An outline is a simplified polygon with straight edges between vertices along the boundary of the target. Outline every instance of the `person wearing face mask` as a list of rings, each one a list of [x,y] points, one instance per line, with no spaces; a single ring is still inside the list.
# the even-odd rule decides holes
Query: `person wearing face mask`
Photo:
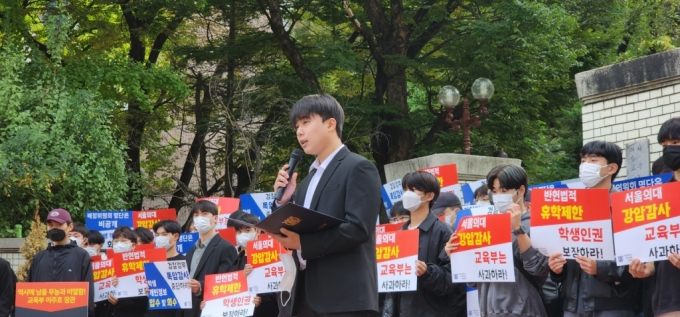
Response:
[[[113,306],[113,317],[145,317],[148,310],[147,296],[143,296],[119,299],[111,292],[108,299]],[[126,226],[122,226],[113,231],[113,249],[114,253],[120,253],[134,251],[134,247],[138,242],[138,237],[134,230]],[[117,279],[114,278],[113,285],[117,287]]]
[[[511,214],[511,228],[507,228],[513,233],[513,261],[515,268],[515,282],[511,283],[490,282],[468,283],[468,285],[478,289],[481,316],[497,317],[518,316],[549,316],[546,312],[542,297],[540,293],[549,273],[548,262],[548,257],[544,256],[532,247],[529,232],[530,215],[524,206],[524,197],[529,186],[527,173],[520,167],[513,165],[500,165],[491,170],[487,176],[487,180],[491,193],[491,201],[499,212]],[[447,255],[458,248],[457,238],[454,234],[445,247]]]
[[[441,199],[439,182],[434,175],[426,172],[413,172],[405,175],[402,181],[404,192],[402,196],[403,207],[411,212],[410,220],[405,223],[400,230],[419,230],[418,259],[414,265],[417,277],[417,290],[409,292],[399,292],[389,293],[386,298],[383,316],[466,316],[466,291],[465,284],[453,283],[450,270],[450,259],[444,251],[444,247],[451,236],[453,232],[449,224],[440,221],[431,210],[437,200]]]
[[[435,216],[439,217],[444,216],[445,218],[445,222],[452,226],[455,221],[458,211],[462,209],[462,204],[459,198],[454,193],[444,192],[446,193],[441,193],[433,205],[432,210]]]
[[[87,235],[87,240],[84,244],[83,248],[87,251],[90,256],[96,256],[101,255],[102,259],[106,259],[106,255],[100,252],[105,242],[105,238],[99,231],[95,230],[89,230],[88,237]]]
[[[182,230],[181,226],[178,222],[171,220],[161,220],[153,225],[153,231],[155,236],[153,242],[156,248],[166,249],[166,253],[167,261],[177,261],[186,260],[185,256],[177,252],[177,243]],[[145,317],[181,317],[184,312],[189,312],[189,310],[174,309],[176,310],[150,310]]]
[[[262,232],[255,228],[240,223],[232,222],[236,231],[236,235],[238,255],[236,267],[236,270],[244,270],[247,277],[252,271],[252,266],[247,263],[247,243],[251,241],[257,240]],[[276,293],[263,293],[254,297],[253,302],[255,306],[253,317],[258,317],[277,316],[279,312],[278,305],[276,298]],[[257,216],[243,212],[236,219],[246,223],[255,224],[259,223],[259,218]]]
[[[621,316],[635,316],[636,300],[639,296],[640,283],[632,278],[627,266],[617,266],[616,261],[602,261],[576,255],[576,260],[565,260],[560,253],[555,253],[549,257],[550,277],[554,280],[562,283],[563,309],[565,317],[590,316],[594,317]],[[622,150],[616,144],[602,141],[593,141],[584,145],[581,151],[581,164],[579,168],[579,178],[587,188],[598,189],[605,189],[611,192],[616,191],[612,185],[623,161]]]
[[[488,188],[486,184],[482,184],[480,187],[475,190],[474,195],[474,199],[475,205],[490,205],[489,197],[488,192]]]
[[[673,252],[668,255],[668,260],[643,263],[638,259],[634,259],[629,266],[629,271],[633,277],[642,279],[644,278],[655,277],[653,285],[653,292],[651,296],[651,308],[655,317],[680,317],[680,293],[677,286],[680,285],[680,254]],[[673,176],[669,182],[675,182],[680,180],[680,117],[676,117],[668,120],[662,124],[657,136],[657,141],[663,148],[663,161],[666,166],[673,171]]]
[[[236,261],[237,257],[236,248],[229,242],[225,240],[216,233],[215,226],[217,219],[218,210],[215,204],[206,200],[195,202],[191,212],[195,228],[199,231],[199,241],[187,252],[186,257],[191,279],[189,283],[192,293],[192,310],[184,313],[184,317],[200,317],[201,313],[200,304],[203,300],[204,283],[206,275],[236,271]]]
[[[79,222],[73,223],[73,228],[68,234],[71,242],[82,248],[87,244],[87,240],[89,235],[89,230],[84,224]]]
[[[88,282],[90,286],[88,308],[88,316],[94,316],[94,287],[93,280],[92,263],[89,255],[86,251],[75,244],[70,242],[69,236],[69,232],[73,230],[73,224],[71,218],[70,213],[64,209],[59,208],[49,212],[46,220],[48,232],[48,237],[52,243],[44,250],[36,254],[32,261],[27,274],[26,282]]]

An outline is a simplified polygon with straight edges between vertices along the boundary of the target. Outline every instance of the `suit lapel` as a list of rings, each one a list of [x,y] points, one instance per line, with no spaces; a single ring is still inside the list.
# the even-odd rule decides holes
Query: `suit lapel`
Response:
[[[331,178],[335,171],[340,165],[342,161],[348,153],[350,153],[348,149],[344,145],[343,148],[334,156],[332,160],[324,171],[317,185],[310,205],[310,209],[316,210],[320,197],[320,196],[328,182]]]
[[[211,239],[210,244],[206,246],[206,249],[201,257],[198,264],[196,268],[196,273],[200,272],[203,267],[212,253],[215,249],[215,247],[221,238],[218,233]],[[194,274],[194,277],[198,275]]]

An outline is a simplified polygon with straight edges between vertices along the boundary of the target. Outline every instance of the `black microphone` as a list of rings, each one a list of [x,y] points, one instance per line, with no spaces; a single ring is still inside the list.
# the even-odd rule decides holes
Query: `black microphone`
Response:
[[[289,165],[287,172],[289,176],[288,180],[290,181],[295,170],[302,157],[303,153],[303,151],[299,149],[295,149],[291,154],[288,165]],[[275,198],[275,201],[280,201],[283,197],[287,185],[282,187],[281,187],[277,190]]]

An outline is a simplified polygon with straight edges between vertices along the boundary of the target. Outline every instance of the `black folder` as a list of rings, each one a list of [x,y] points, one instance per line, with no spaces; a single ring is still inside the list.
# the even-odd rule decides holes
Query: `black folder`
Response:
[[[299,234],[307,234],[333,228],[347,221],[330,216],[295,204],[291,202],[288,202],[281,206],[270,215],[255,225],[232,219],[229,220],[245,225],[258,228],[270,233],[282,235],[280,228],[282,227]]]

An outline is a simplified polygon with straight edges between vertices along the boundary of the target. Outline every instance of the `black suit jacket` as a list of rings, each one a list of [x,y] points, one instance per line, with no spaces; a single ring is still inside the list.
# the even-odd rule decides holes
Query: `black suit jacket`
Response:
[[[230,243],[217,234],[212,239],[206,248],[196,268],[196,274],[190,271],[190,276],[194,276],[194,279],[200,282],[202,291],[200,296],[192,293],[192,310],[184,313],[184,317],[200,317],[201,311],[200,304],[203,299],[203,293],[207,292],[204,282],[206,275],[236,271],[236,265],[237,253],[235,247]],[[188,252],[186,256],[187,263],[190,267],[192,260],[196,248],[196,244]]]
[[[330,313],[360,311],[378,311],[377,269],[375,239],[375,227],[381,204],[381,183],[377,169],[373,163],[343,147],[331,160],[318,183],[309,208],[347,221],[335,228],[300,236],[302,257],[306,260],[305,281],[305,294],[294,294],[304,297],[311,308],[320,313]],[[309,174],[300,184],[293,197],[293,202],[299,205],[303,205],[313,173]],[[287,309],[295,302],[293,297]],[[297,264],[297,254],[293,255]],[[283,299],[288,299],[287,293]]]

